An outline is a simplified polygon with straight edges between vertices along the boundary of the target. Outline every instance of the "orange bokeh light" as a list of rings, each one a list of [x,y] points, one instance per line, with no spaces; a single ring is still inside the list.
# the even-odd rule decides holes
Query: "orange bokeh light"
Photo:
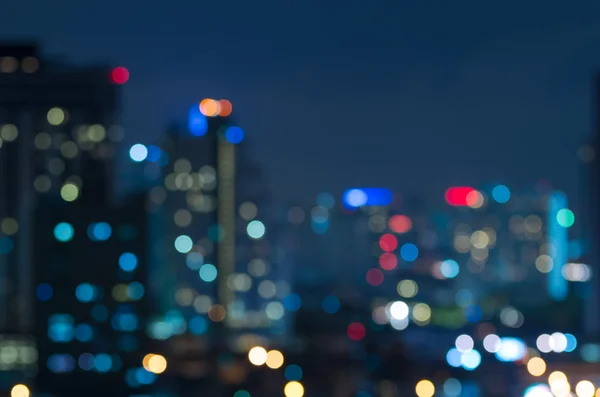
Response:
[[[232,112],[232,105],[230,101],[223,99],[219,101],[220,110],[219,112],[219,116],[225,117],[230,115]]]
[[[209,98],[206,98],[200,102],[199,108],[201,113],[205,116],[208,117],[214,117],[218,115],[220,111],[220,106],[219,102]]]

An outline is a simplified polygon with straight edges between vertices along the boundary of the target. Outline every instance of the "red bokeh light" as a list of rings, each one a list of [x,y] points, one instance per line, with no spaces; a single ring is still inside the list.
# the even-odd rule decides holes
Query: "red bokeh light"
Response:
[[[355,341],[359,341],[363,339],[366,335],[366,331],[365,326],[358,322],[354,322],[349,325],[347,329],[347,334],[349,338]]]
[[[385,234],[380,237],[379,244],[382,250],[388,252],[394,251],[398,246],[398,242],[395,236],[391,234]]]
[[[396,268],[398,263],[398,259],[397,259],[396,255],[395,255],[391,253],[384,253],[380,256],[379,260],[379,264],[382,269],[390,271]]]
[[[367,272],[366,277],[366,279],[369,284],[373,286],[377,286],[381,284],[384,280],[384,276],[382,271],[378,269],[371,269]]]
[[[224,117],[229,116],[232,112],[232,105],[230,101],[223,99],[219,101],[220,108],[219,115],[219,116]]]
[[[452,187],[447,189],[445,193],[445,199],[449,205],[454,206],[468,206],[469,202],[468,198],[469,194],[475,191],[475,189],[471,187]]]
[[[111,74],[112,81],[116,84],[125,84],[129,79],[130,74],[128,70],[124,67],[121,66],[114,68]]]
[[[390,219],[388,223],[389,227],[393,232],[398,233],[405,233],[411,230],[412,226],[412,221],[408,216],[404,215],[393,215]]]

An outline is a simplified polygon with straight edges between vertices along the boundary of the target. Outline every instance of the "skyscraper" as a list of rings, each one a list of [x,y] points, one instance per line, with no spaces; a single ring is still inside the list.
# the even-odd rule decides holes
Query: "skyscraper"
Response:
[[[0,239],[0,278],[7,287],[0,290],[0,332],[13,332],[26,333],[31,331],[33,295],[32,238],[35,226],[32,210],[40,200],[62,200],[66,205],[82,188],[80,172],[92,162],[111,157],[113,150],[112,142],[120,140],[123,132],[117,124],[117,84],[127,81],[128,73],[124,67],[112,70],[107,67],[82,68],[41,58],[40,51],[35,44],[9,44],[0,46],[0,167],[0,219],[3,235]],[[94,164],[110,175],[112,165],[110,161]],[[111,196],[110,180],[97,195]]]
[[[266,302],[258,292],[259,284],[269,271],[276,275],[278,266],[270,266],[279,252],[276,245],[269,244],[267,195],[261,173],[243,148],[244,131],[232,122],[230,102],[206,99],[190,108],[188,126],[172,126],[158,145],[134,145],[130,152],[132,160],[142,163],[145,174],[155,179],[156,185],[151,189],[149,207],[153,215],[156,244],[152,244],[153,274],[158,275],[152,283],[162,317],[152,328],[154,337],[164,338],[185,333],[200,335],[224,326],[234,335],[236,330],[264,329],[283,319],[283,309],[278,301],[266,307],[274,297],[268,292]],[[276,281],[267,280],[266,289]]]

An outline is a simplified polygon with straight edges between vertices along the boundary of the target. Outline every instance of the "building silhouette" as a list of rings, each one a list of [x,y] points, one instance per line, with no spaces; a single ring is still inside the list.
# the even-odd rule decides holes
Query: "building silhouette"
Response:
[[[106,201],[112,194],[112,175],[114,144],[122,138],[123,132],[118,125],[118,85],[127,81],[128,73],[124,68],[113,69],[106,66],[81,67],[43,57],[36,43],[5,43],[0,45],[0,218],[1,225],[0,246],[0,278],[5,288],[0,289],[0,333],[5,341],[28,339],[39,319],[35,319],[36,294],[34,257],[47,248],[35,246],[36,229],[41,226],[35,216],[37,206],[53,203],[59,212],[68,211],[69,206],[85,191],[90,191],[90,200]],[[84,183],[83,174],[87,172],[98,176]],[[34,345],[29,341],[27,349],[34,349]]]

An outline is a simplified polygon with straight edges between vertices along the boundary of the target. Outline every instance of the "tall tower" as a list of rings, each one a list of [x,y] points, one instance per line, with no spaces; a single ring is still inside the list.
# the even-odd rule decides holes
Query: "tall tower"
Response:
[[[56,200],[65,204],[82,190],[93,186],[83,186],[80,175],[84,168],[93,165],[109,176],[112,172],[112,163],[103,160],[112,156],[113,142],[122,139],[122,130],[117,125],[117,84],[125,83],[129,74],[123,67],[112,70],[106,67],[82,68],[43,60],[36,44],[0,44],[0,179],[0,221],[3,225],[0,240],[0,278],[7,287],[0,290],[0,332],[29,333],[32,326],[32,298],[34,294],[32,271],[33,235],[35,224],[32,210],[40,200]],[[111,196],[110,183],[96,194]]]

